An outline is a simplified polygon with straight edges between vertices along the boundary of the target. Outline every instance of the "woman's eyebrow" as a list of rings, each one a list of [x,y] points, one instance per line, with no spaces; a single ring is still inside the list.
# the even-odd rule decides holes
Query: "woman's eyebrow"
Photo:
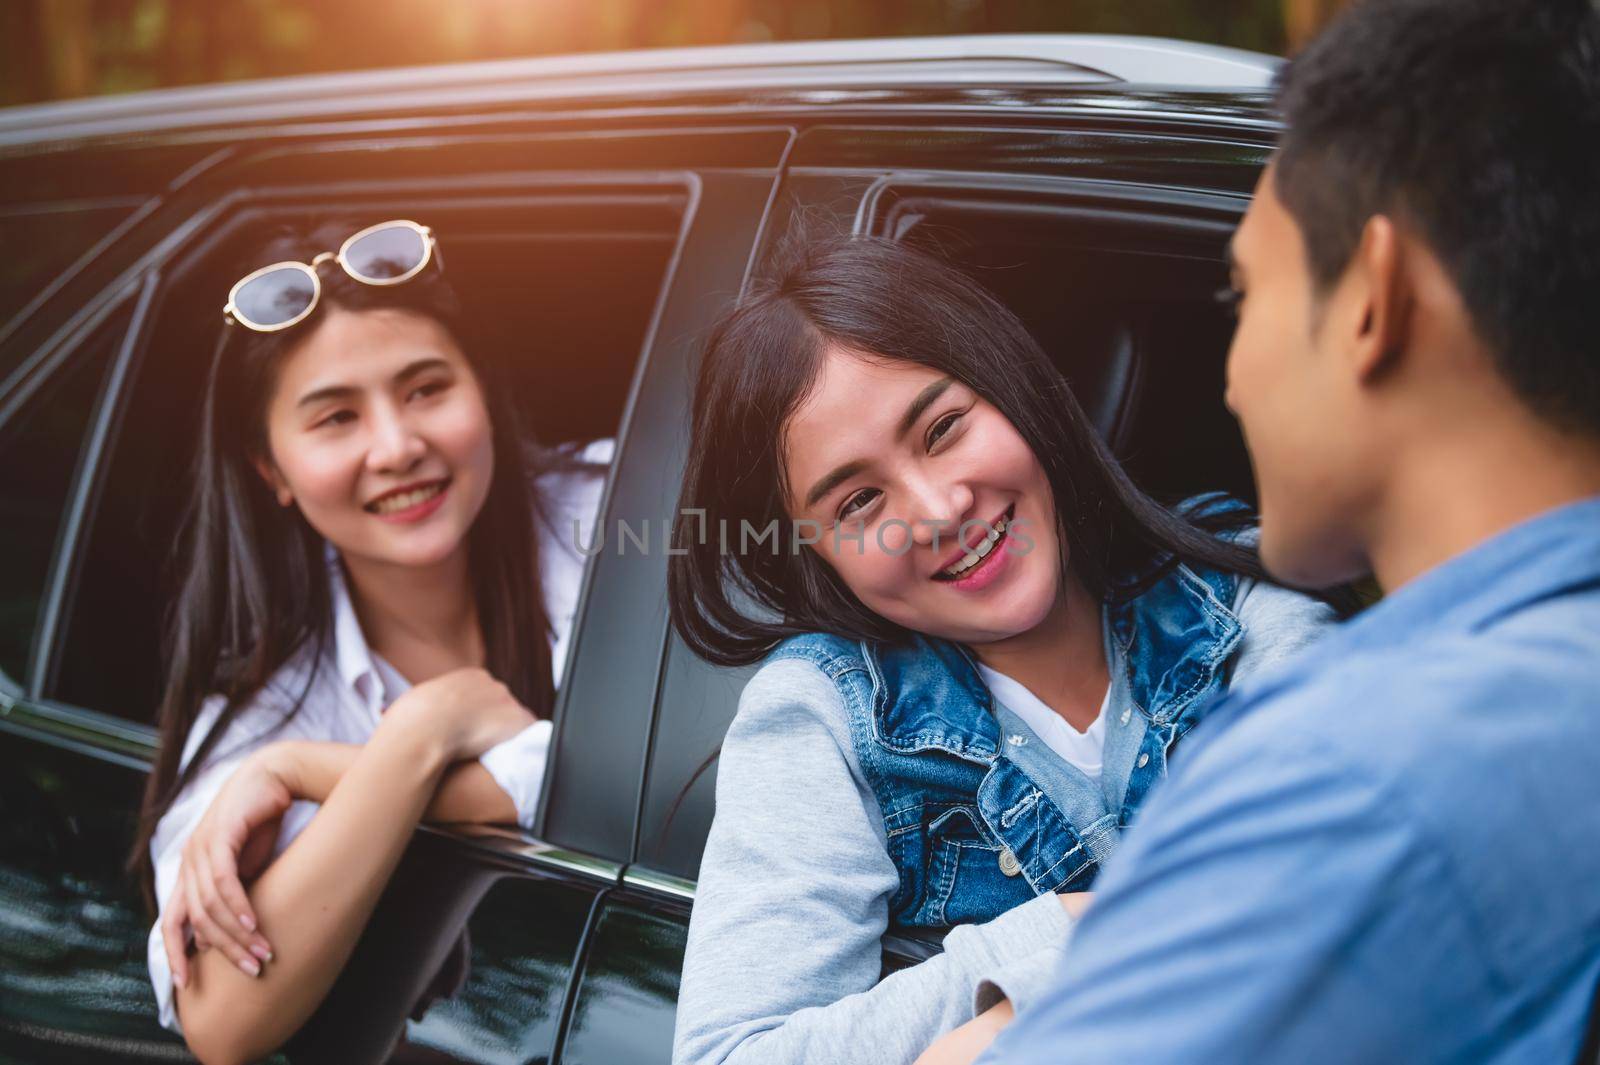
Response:
[[[399,383],[424,372],[435,369],[450,369],[450,364],[443,359],[435,356],[414,360],[394,376],[394,380]]]
[[[897,427],[896,440],[902,440],[928,407],[936,401],[956,381],[951,377],[945,377],[925,387],[909,404]],[[866,465],[860,461],[852,461],[835,468],[816,483],[806,497],[805,507],[809,508],[840,484],[859,473]]]
[[[806,498],[805,507],[808,508],[814,505],[837,486],[863,470],[866,464],[860,461],[853,461],[837,467],[815,483]]]
[[[922,390],[908,406],[897,428],[896,441],[902,440],[906,434],[921,416],[928,406],[935,402],[954,382],[954,378],[947,376],[931,384]]]
[[[351,385],[338,385],[320,388],[304,394],[297,402],[296,407],[301,408],[326,400],[343,398],[359,391]]]
[[[300,408],[326,400],[343,398],[356,394],[359,390],[351,385],[334,385],[317,389],[307,393],[298,400],[296,407]],[[426,371],[434,369],[449,369],[450,364],[440,357],[426,357],[410,363],[394,376],[394,382],[399,383]]]

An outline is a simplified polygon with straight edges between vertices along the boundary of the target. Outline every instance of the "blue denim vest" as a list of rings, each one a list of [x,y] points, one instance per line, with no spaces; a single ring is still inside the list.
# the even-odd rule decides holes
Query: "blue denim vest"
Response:
[[[1049,749],[1017,716],[993,699],[969,650],[960,644],[918,636],[909,646],[894,646],[816,633],[789,638],[769,658],[800,658],[816,663],[838,688],[847,711],[854,752],[883,813],[890,855],[899,872],[899,888],[890,903],[891,921],[902,926],[937,927],[988,920],[1043,892],[1086,890],[1151,788],[1165,773],[1175,742],[1200,721],[1227,679],[1227,663],[1242,638],[1242,627],[1231,609],[1239,580],[1234,574],[1180,566],[1135,599],[1103,608],[1113,689],[1101,780],[1098,785]]]

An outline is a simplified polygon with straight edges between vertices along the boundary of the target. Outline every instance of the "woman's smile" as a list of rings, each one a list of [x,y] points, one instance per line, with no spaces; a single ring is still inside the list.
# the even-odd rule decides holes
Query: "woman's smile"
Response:
[[[978,592],[991,586],[1010,568],[1009,531],[1015,512],[1015,504],[1011,504],[995,521],[988,524],[987,531],[979,530],[964,548],[958,548],[953,562],[948,562],[931,578],[962,592]]]
[[[452,479],[447,478],[413,483],[388,492],[365,504],[364,509],[386,522],[404,524],[419,522],[438,511],[443,505]]]

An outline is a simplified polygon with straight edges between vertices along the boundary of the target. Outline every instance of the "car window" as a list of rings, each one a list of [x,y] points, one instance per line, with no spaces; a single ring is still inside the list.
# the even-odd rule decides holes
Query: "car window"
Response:
[[[110,197],[102,199],[0,205],[0,246],[7,250],[0,258],[0,328],[6,324],[62,272],[137,209],[142,197]],[[20,358],[21,352],[0,353],[0,379],[14,367],[5,360]]]
[[[21,687],[28,678],[30,654],[50,573],[50,565],[86,431],[104,378],[128,327],[129,313],[125,308],[114,313],[84,341],[65,353],[42,377],[31,377],[0,400],[0,674],[0,683]]]
[[[1222,371],[1232,324],[1213,296],[1226,277],[1221,258],[1231,223],[1201,223],[1154,214],[1134,203],[1121,217],[1101,209],[1091,215],[1075,209],[1069,191],[1043,185],[1032,195],[1011,193],[1000,199],[957,187],[939,193],[923,180],[913,196],[878,195],[870,231],[926,247],[962,266],[1016,312],[1064,374],[1091,418],[1141,487],[1171,502],[1203,489],[1222,489],[1253,499],[1251,472],[1236,426],[1222,404]],[[695,878],[713,810],[716,754],[742,688],[756,667],[727,671],[700,662],[673,636],[667,653],[641,823],[638,861],[650,869],[682,878]]]
[[[670,195],[608,198],[592,189],[581,204],[551,194],[486,205],[434,201],[425,213],[409,202],[340,209],[340,213],[381,218],[419,215],[438,232],[448,272],[474,330],[469,342],[483,344],[507,368],[525,426],[540,445],[578,445],[614,437],[679,226],[682,203]],[[176,537],[207,367],[222,323],[220,311],[233,278],[217,276],[258,246],[274,219],[230,229],[205,256],[177,264],[123,401],[119,432],[99,473],[96,518],[84,537],[74,598],[64,609],[62,644],[41,687],[55,701],[151,723],[160,696],[161,610],[171,590],[164,566]],[[606,473],[603,456],[589,474],[596,502]]]

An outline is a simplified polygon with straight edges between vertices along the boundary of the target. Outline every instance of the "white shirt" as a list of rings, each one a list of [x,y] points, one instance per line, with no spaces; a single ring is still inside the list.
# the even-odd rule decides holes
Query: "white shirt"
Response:
[[[331,659],[317,664],[309,647],[282,665],[253,700],[240,709],[214,747],[205,767],[190,781],[159,822],[150,844],[158,908],[164,909],[177,881],[184,844],[224,784],[249,754],[269,742],[293,739],[363,745],[377,727],[382,712],[412,685],[368,646],[344,581],[337,554],[330,545],[327,553],[333,616]],[[547,472],[534,484],[551,522],[536,521],[541,585],[550,625],[553,682],[560,685],[585,559],[572,538],[576,520],[582,544],[591,544],[604,477],[601,471]],[[542,719],[482,755],[479,761],[513,801],[521,827],[532,826],[548,755],[553,723]],[[147,956],[161,1024],[179,1031],[173,1000],[173,983],[158,918],[148,937]],[[185,741],[181,764],[186,766],[220,714],[225,698],[216,694],[206,698]],[[319,808],[315,802],[295,802],[284,815],[274,850],[275,859],[306,826]],[[586,462],[610,463],[615,445],[610,438],[590,442],[579,455]],[[304,689],[306,695],[299,711],[286,722],[281,718]]]

